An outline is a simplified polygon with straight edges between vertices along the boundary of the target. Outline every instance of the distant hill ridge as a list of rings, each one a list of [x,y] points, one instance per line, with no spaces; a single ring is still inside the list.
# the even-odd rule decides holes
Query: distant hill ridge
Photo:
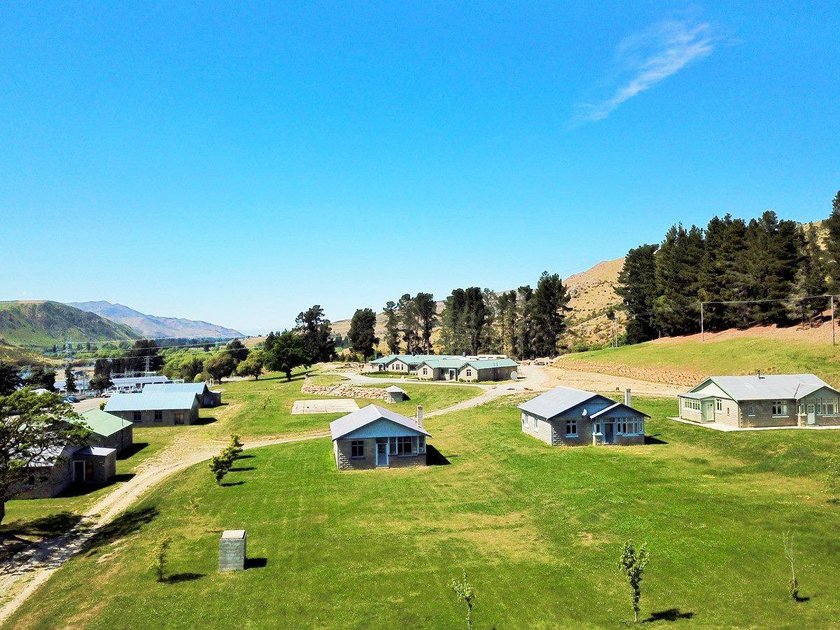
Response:
[[[76,342],[81,341],[132,340],[138,337],[137,332],[125,325],[73,307],[62,303],[51,301],[0,301],[0,339],[17,346],[33,346],[46,347],[55,344],[60,345],[68,340]]]
[[[126,306],[105,301],[90,301],[86,302],[70,303],[68,305],[86,312],[93,313],[106,319],[129,327],[140,336],[150,338],[219,338],[242,337],[242,333],[234,329],[221,326],[204,321],[181,318],[156,316],[143,313]]]

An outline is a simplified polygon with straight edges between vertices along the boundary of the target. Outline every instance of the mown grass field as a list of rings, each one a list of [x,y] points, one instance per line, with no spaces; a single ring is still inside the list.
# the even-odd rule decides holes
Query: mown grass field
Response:
[[[840,508],[824,493],[824,464],[840,443],[840,431],[720,433],[664,419],[675,412],[674,401],[637,399],[637,405],[653,416],[648,425],[649,445],[624,448],[552,448],[522,434],[512,399],[428,420],[431,442],[451,463],[422,469],[336,472],[328,439],[256,449],[229,478],[233,486],[216,487],[205,465],[195,466],[160,488],[107,531],[90,550],[72,560],[8,622],[8,628],[79,627],[244,627],[439,628],[462,627],[464,612],[447,585],[465,569],[477,593],[476,628],[620,627],[631,618],[627,585],[615,567],[623,540],[647,541],[653,559],[643,582],[642,617],[652,622],[707,627],[828,627],[836,625],[840,608],[840,543],[836,534]],[[246,528],[252,567],[242,573],[221,575],[216,572],[218,536],[225,528]],[[784,531],[794,533],[798,575],[806,602],[794,603],[787,594],[788,567],[781,542]],[[173,536],[167,582],[157,583],[150,566],[157,540]]]
[[[567,359],[626,365],[633,367],[657,368],[692,372],[702,375],[754,374],[758,370],[767,373],[814,373],[835,386],[840,386],[840,346],[835,347],[828,343],[822,344],[765,338],[745,337],[701,342],[695,339],[685,340],[670,340],[584,352],[568,355]]]
[[[246,440],[270,437],[322,432],[327,431],[329,423],[342,414],[291,415],[294,400],[324,398],[320,396],[300,393],[303,375],[300,371],[290,383],[276,373],[257,380],[240,381],[223,384],[223,406],[215,408],[202,409],[200,413],[203,424],[180,427],[134,428],[135,452],[118,460],[116,485],[128,481],[139,465],[173,443],[174,439],[205,440],[226,440],[232,433],[238,433]],[[71,489],[62,496],[44,499],[11,500],[6,506],[6,516],[0,529],[0,533],[14,534],[30,539],[61,533],[77,522],[79,515],[114,488],[114,484],[102,488],[80,491]],[[404,386],[412,400],[394,404],[362,399],[357,400],[360,406],[373,402],[412,416],[418,404],[423,404],[426,411],[444,408],[478,395],[482,390],[473,386],[409,385]],[[322,375],[313,377],[320,384],[333,384],[341,381],[340,377]]]

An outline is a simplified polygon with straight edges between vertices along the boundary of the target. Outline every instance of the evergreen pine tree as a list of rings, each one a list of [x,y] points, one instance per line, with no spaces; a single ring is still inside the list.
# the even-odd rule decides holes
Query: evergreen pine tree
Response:
[[[627,343],[636,344],[655,338],[657,333],[655,325],[653,309],[656,296],[655,254],[658,245],[643,245],[628,251],[615,291],[621,298],[628,317],[626,332]]]

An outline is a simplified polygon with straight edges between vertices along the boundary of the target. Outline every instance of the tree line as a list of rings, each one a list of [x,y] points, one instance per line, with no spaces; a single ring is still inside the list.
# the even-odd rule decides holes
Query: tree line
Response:
[[[780,218],[772,210],[748,221],[727,214],[722,217],[714,216],[704,229],[694,225],[687,229],[680,224],[670,227],[660,244],[647,244],[631,249],[626,256],[616,290],[628,315],[626,343],[638,343],[658,337],[692,334],[700,331],[700,302],[709,302],[703,307],[704,329],[714,331],[768,324],[787,325],[797,321],[812,322],[820,319],[828,304],[828,298],[816,297],[840,292],[840,195],[839,191],[833,201],[831,215],[825,223],[824,244],[816,228]]]
[[[515,290],[498,293],[478,287],[456,288],[446,297],[441,313],[432,293],[405,294],[396,301],[388,301],[384,308],[384,344],[390,354],[433,354],[432,332],[436,327],[440,328],[439,346],[444,354],[504,354],[522,359],[556,355],[562,349],[561,338],[567,327],[569,295],[559,275],[543,272],[535,288],[525,285]],[[367,358],[373,355],[380,341],[375,333],[376,315],[372,309],[365,308],[355,311],[348,336],[351,350]]]

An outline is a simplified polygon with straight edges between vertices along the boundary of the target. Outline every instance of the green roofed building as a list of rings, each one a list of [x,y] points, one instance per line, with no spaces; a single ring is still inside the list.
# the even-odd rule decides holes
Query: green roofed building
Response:
[[[486,355],[472,356],[442,355],[396,355],[392,354],[370,362],[371,366],[376,371],[416,374],[419,379],[475,382],[482,381],[496,381],[516,379],[518,365],[516,361],[503,356]]]
[[[88,440],[90,446],[108,448],[112,448],[119,452],[133,446],[133,423],[113,414],[95,408],[82,414],[83,419],[91,429],[91,434]]]

